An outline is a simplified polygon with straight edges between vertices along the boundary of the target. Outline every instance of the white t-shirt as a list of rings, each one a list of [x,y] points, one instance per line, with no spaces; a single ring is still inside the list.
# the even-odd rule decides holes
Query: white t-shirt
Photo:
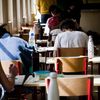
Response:
[[[63,32],[57,35],[54,45],[55,49],[63,47],[62,48],[66,47],[65,48],[79,47],[87,47],[88,37],[86,34],[86,33],[79,31],[65,31],[67,32]]]
[[[51,31],[50,34],[51,36],[52,34],[52,41],[55,41],[56,36],[60,33],[63,32],[59,29],[55,29]]]

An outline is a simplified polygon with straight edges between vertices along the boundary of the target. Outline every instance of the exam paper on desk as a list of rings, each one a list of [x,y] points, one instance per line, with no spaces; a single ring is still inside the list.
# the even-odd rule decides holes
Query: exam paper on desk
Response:
[[[15,78],[15,85],[22,85],[24,81],[25,77],[25,75],[17,75]]]
[[[44,80],[40,80],[36,78],[31,75],[30,75],[24,83],[24,86],[45,86],[45,84]]]
[[[36,80],[31,74],[27,79],[24,84],[31,84],[35,82],[36,82]]]

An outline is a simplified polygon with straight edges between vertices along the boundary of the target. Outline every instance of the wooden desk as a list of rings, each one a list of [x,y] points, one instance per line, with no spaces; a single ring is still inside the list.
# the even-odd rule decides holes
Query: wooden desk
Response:
[[[23,30],[27,30],[30,31],[31,30],[33,26],[21,26],[22,31]]]
[[[48,58],[43,57],[39,57],[39,62],[41,63],[50,64],[54,64],[55,62],[55,57],[46,57]]]
[[[94,77],[94,86],[97,87],[98,91],[98,100],[100,100],[100,75],[98,75]]]
[[[55,47],[38,47],[37,51],[41,54],[41,56],[49,57],[53,57],[53,53],[55,49],[53,48]]]
[[[89,59],[89,62],[91,66],[91,74],[93,74],[93,65],[96,64],[98,65],[98,73],[96,74],[100,74],[100,56],[96,56],[91,59]]]
[[[89,59],[89,62],[98,63],[100,63],[100,56],[96,56],[91,59]]]
[[[56,57],[46,57],[48,58],[43,57],[39,57],[39,62],[42,62],[48,64],[54,64],[55,62],[55,58],[58,58]],[[87,57],[85,56],[77,56],[76,57],[80,58],[83,57]],[[68,58],[72,58],[74,57],[70,57]]]
[[[24,86],[32,87],[37,86],[38,87],[42,87],[43,86],[44,88],[45,84],[44,80],[38,80],[38,82],[36,78],[34,78],[31,74],[24,83]]]
[[[93,77],[94,78],[93,82],[93,86],[100,86],[100,75],[60,75],[62,76],[58,76],[58,78],[75,78],[88,77]],[[31,74],[24,83],[24,84],[22,85],[27,86],[31,87],[30,86],[32,87],[36,86],[39,87],[37,86],[41,87],[45,86],[45,80],[40,80],[36,81],[36,80]]]
[[[39,47],[37,51],[38,51],[41,57],[40,58],[40,62],[42,65],[42,69],[47,69],[47,64],[49,68],[51,71],[52,70],[52,64],[53,64],[55,63],[52,63],[52,59],[51,61],[50,63],[50,59],[54,58],[53,57],[53,55],[54,47]],[[50,58],[49,59],[49,57],[50,57]],[[48,60],[49,60],[49,61],[48,62]],[[50,69],[50,68],[51,68],[51,69]]]
[[[36,44],[39,46],[43,46],[41,47],[47,46],[48,40],[47,39],[45,40],[41,40],[37,39],[36,42]]]
[[[55,61],[57,57],[39,57],[39,61],[40,63],[44,63],[47,68],[47,64],[48,65],[53,65],[54,68]],[[85,56],[74,56],[79,58],[83,57],[87,57]],[[70,57],[68,58],[72,58],[74,57]],[[47,69],[46,67],[45,69]],[[50,67],[51,66],[49,66],[49,67]]]
[[[52,71],[54,67],[55,59],[55,57],[39,57],[39,60],[40,64],[43,64],[43,68],[41,69]]]
[[[41,52],[54,51],[55,50],[54,47],[38,47],[38,50],[36,51]]]
[[[43,80],[35,81],[34,77],[30,76],[29,77],[26,81],[25,80],[24,86],[31,87],[45,87],[45,81]],[[94,78],[93,85],[93,86],[98,87],[100,86],[100,75],[64,75],[63,78],[66,77],[66,78],[70,78],[74,77],[72,78],[77,77],[77,78],[80,77],[78,78],[83,77],[93,77]],[[99,91],[98,94],[98,100],[100,100],[99,95]],[[57,78],[62,78],[60,77],[59,77]]]
[[[75,78],[74,77],[78,78],[83,77],[93,77],[94,78],[93,81],[93,86],[100,86],[100,75],[92,75],[88,74],[90,75],[61,75],[57,77],[60,78],[73,78],[71,77]],[[38,86],[41,87],[45,86],[45,80],[40,80],[34,79],[36,78],[31,75],[29,75],[29,76],[26,80],[23,85],[26,86],[32,86],[30,87],[34,86]],[[22,77],[24,76],[19,76]],[[19,84],[19,83],[18,82],[18,84]]]

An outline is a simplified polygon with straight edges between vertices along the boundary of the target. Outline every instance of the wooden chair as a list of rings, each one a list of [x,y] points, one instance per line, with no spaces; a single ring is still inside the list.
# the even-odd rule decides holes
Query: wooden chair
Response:
[[[20,39],[21,38],[27,41],[28,43],[29,35],[28,33],[21,33],[20,35]]]
[[[79,77],[72,76],[74,77],[70,76],[66,76],[68,77],[61,78],[57,78],[58,87],[59,91],[59,96],[62,96],[60,97],[65,96],[63,97],[77,96],[79,97],[79,100],[82,99],[80,100],[84,100],[83,96],[88,97],[84,99],[87,100],[92,100],[92,95],[93,97],[92,93],[93,87],[93,81],[92,77],[87,77],[77,76]]]
[[[55,71],[58,73],[72,74],[86,74],[87,72],[87,57],[56,57],[55,60]]]
[[[6,74],[9,75],[9,68],[10,64],[15,64],[18,70],[18,75],[22,74],[22,62],[19,60],[2,60],[1,63],[3,69]]]
[[[62,57],[71,56],[79,56],[86,55],[87,50],[85,49],[87,48],[78,47],[80,48],[76,47],[78,48],[58,48],[57,51],[57,55],[56,53],[57,57],[61,57],[62,55]]]

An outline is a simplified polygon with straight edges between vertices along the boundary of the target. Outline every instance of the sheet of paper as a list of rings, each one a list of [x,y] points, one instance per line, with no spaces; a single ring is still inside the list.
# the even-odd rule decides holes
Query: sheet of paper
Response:
[[[36,78],[31,75],[27,78],[27,79],[24,84],[31,84],[39,80],[39,79]]]
[[[22,85],[25,78],[25,75],[17,75],[15,78],[15,85]]]

